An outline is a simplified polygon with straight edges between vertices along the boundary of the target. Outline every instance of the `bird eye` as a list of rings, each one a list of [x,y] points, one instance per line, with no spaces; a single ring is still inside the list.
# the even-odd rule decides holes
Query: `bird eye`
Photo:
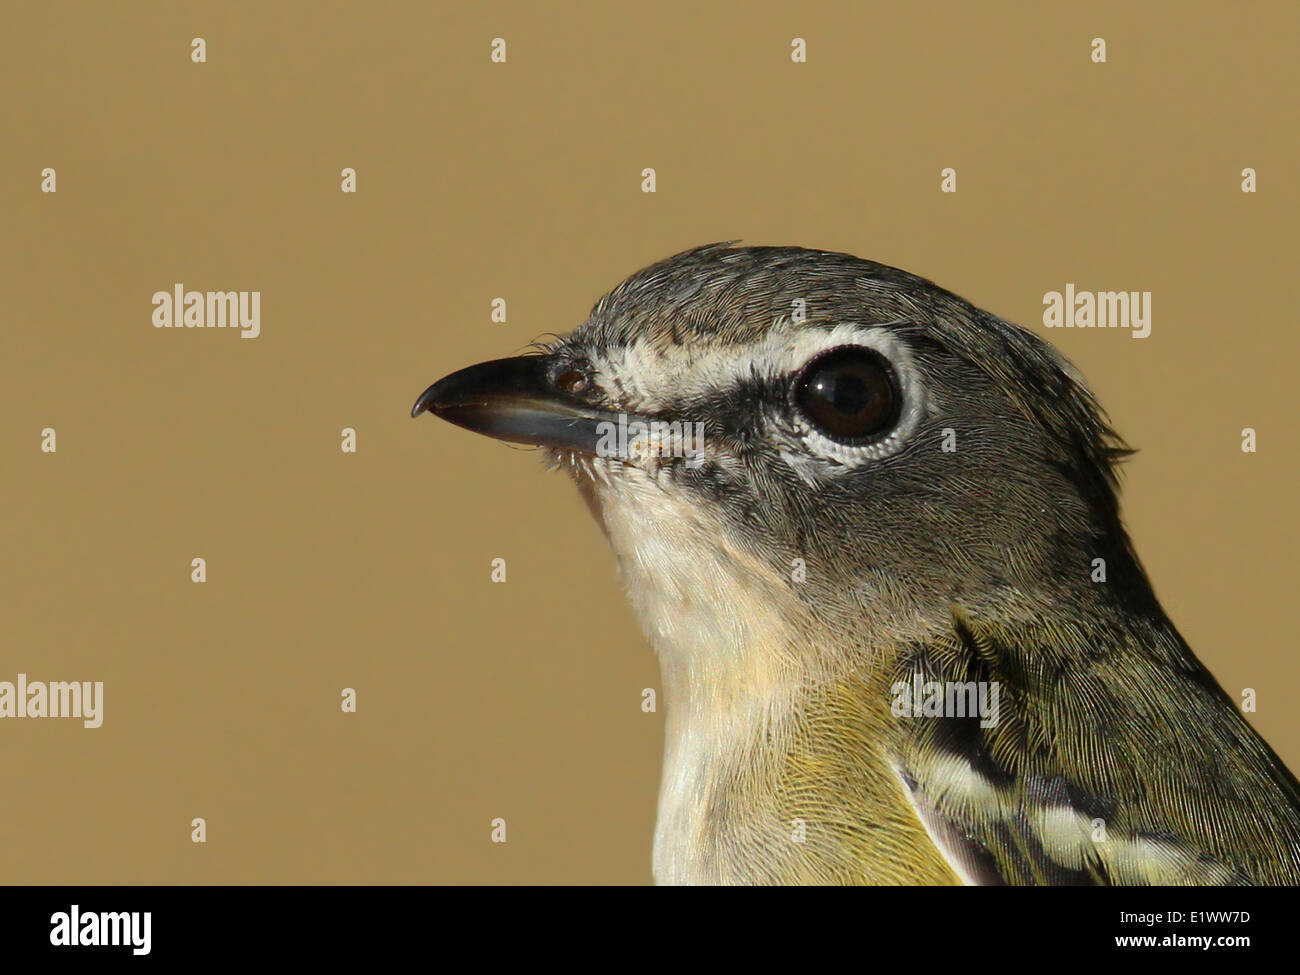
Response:
[[[821,434],[842,443],[858,443],[872,440],[892,428],[900,417],[902,396],[893,369],[885,358],[870,348],[846,346],[823,353],[809,363],[795,381],[793,396],[796,406]]]

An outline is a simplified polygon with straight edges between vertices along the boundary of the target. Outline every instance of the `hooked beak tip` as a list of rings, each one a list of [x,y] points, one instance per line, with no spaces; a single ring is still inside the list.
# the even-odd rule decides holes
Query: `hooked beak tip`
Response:
[[[415,418],[422,414],[427,412],[433,415],[439,415],[439,408],[455,404],[458,398],[454,395],[455,380],[461,374],[455,373],[432,384],[422,392],[415,402],[411,410],[411,417]]]

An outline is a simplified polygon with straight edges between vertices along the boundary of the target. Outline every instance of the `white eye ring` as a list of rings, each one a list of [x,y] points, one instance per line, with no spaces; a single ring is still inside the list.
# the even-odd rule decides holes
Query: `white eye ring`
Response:
[[[897,420],[890,431],[881,438],[863,444],[841,443],[819,432],[798,409],[791,408],[788,424],[793,434],[813,457],[785,448],[781,450],[784,457],[804,477],[806,473],[831,474],[837,468],[852,468],[896,454],[906,443],[927,411],[924,390],[906,344],[895,337],[887,327],[842,323],[828,330],[806,330],[798,333],[789,351],[790,375],[797,377],[819,356],[838,347],[861,347],[875,352],[889,363],[896,379],[901,402]]]

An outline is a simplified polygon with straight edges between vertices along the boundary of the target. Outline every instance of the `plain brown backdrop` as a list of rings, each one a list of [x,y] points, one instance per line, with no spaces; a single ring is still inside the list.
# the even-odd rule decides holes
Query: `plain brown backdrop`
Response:
[[[1258,689],[1256,725],[1294,769],[1300,766],[1294,597],[1297,514],[1295,259],[1297,88],[1295,3],[524,5],[161,3],[6,4],[0,18],[0,258],[4,315],[0,423],[4,492],[1,680],[104,680],[105,722],[0,720],[0,881],[26,883],[648,882],[663,716],[640,711],[641,688],[658,686],[654,659],[621,595],[604,541],[566,478],[544,474],[537,457],[407,413],[416,394],[444,373],[576,326],[601,293],[644,264],[695,244],[730,238],[840,250],[910,269],[1050,338],[1078,364],[1138,454],[1126,466],[1125,509],[1137,546],[1170,616],[1230,693]],[[261,290],[262,335],[152,328],[150,296],[179,282],[198,290]],[[1082,289],[1152,291],[1153,334],[1042,329],[1042,295],[1069,282]],[[358,714],[340,713],[340,688],[358,689]],[[507,298],[509,324],[491,325],[489,302]],[[807,38],[809,63],[790,63],[791,38]],[[957,169],[958,193],[940,194],[940,169]],[[489,582],[491,558],[507,558],[508,583]],[[340,429],[358,430],[358,453],[340,452]],[[1259,193],[1240,192],[1242,168],[1258,170]],[[207,845],[189,841],[194,816],[207,818]],[[340,193],[342,168],[358,170],[358,193]],[[508,62],[490,64],[489,43],[506,37]],[[1090,62],[1091,38],[1107,40],[1108,64]],[[208,583],[189,581],[194,556],[207,558]],[[508,821],[508,844],[488,841],[496,816]],[[39,451],[44,427],[57,429],[58,454]],[[642,168],[657,169],[658,193],[640,192]],[[45,166],[57,169],[57,194],[39,192]],[[1258,429],[1258,454],[1239,449],[1246,426]],[[206,38],[208,63],[190,62],[194,36]]]

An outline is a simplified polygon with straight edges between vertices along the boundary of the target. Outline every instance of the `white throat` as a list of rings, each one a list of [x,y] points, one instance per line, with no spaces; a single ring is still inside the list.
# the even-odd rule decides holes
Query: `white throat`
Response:
[[[744,882],[742,865],[728,856],[731,834],[764,825],[734,821],[740,811],[728,806],[729,816],[719,815],[716,802],[725,783],[742,767],[748,779],[773,767],[783,752],[786,720],[812,676],[808,652],[797,652],[809,631],[806,610],[772,569],[727,544],[712,521],[640,469],[626,469],[600,483],[593,499],[618,562],[631,602],[659,657],[666,714],[665,756],[653,858],[654,876],[660,884]]]

